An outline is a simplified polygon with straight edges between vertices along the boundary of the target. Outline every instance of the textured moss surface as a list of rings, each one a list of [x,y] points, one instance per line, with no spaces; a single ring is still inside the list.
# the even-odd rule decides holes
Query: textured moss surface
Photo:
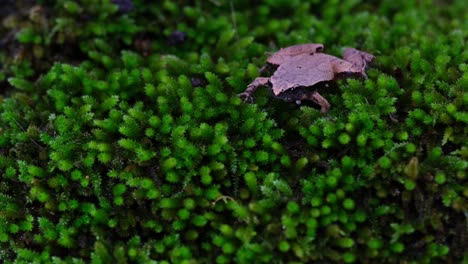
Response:
[[[245,1],[148,1],[136,0],[26,1],[5,1],[0,8],[0,257],[5,263],[254,263],[357,262],[456,263],[468,260],[467,175],[468,159],[468,5],[466,1],[298,1],[266,0],[256,4]],[[343,47],[354,47],[373,53],[378,58],[368,72],[369,79],[337,81],[321,92],[333,106],[325,116],[313,105],[300,106],[270,98],[266,89],[257,91],[255,103],[245,104],[236,96],[254,79],[265,60],[265,53],[290,45],[309,42],[324,43],[326,52],[339,56]]]

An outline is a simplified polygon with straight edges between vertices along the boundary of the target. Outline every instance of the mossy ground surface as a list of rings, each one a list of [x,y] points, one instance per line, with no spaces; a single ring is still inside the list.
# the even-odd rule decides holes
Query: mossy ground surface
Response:
[[[71,1],[3,1],[0,11],[0,259],[5,263],[307,263],[459,263],[468,260],[467,176],[468,164],[468,22],[468,1],[323,1],[267,0],[254,4],[249,1],[123,1],[93,0]],[[372,53],[378,58],[368,71],[368,80],[340,80],[321,92],[333,106],[326,116],[313,105],[297,105],[270,98],[266,89],[257,91],[255,103],[246,105],[237,95],[256,77],[266,58],[264,54],[296,43],[324,43],[326,52],[339,56],[343,47],[355,47]]]

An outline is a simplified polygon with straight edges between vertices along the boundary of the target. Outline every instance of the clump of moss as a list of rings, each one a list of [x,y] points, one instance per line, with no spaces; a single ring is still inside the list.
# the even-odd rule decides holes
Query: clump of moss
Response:
[[[190,4],[167,1],[151,4],[135,0],[132,9],[120,9],[121,1],[67,1],[10,2],[9,10],[15,10],[0,27],[1,35],[13,32],[14,38],[3,38],[5,48],[0,53],[0,85],[3,89],[0,107],[0,258],[7,263],[39,262],[76,263],[140,262],[185,263],[208,262],[362,262],[366,261],[453,262],[467,260],[466,200],[467,142],[468,85],[466,40],[468,29],[462,18],[466,4],[462,1],[450,5],[386,0],[379,4],[351,1],[337,2],[266,1],[253,7],[248,1],[201,1]],[[342,46],[353,46],[374,53],[378,58],[368,73],[370,79],[342,81],[332,85],[323,94],[334,106],[326,116],[311,106],[299,107],[268,97],[266,91],[258,91],[256,104],[244,104],[237,96],[258,73],[257,69],[264,63],[264,52],[303,42],[323,42],[330,53],[338,55]],[[170,41],[174,33],[185,35],[179,42]],[[15,44],[22,50],[15,53]]]

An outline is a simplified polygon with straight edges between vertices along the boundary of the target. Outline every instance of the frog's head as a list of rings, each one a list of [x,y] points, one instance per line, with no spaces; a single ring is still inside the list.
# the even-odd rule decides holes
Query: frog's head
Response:
[[[335,69],[336,74],[335,77],[336,79],[355,78],[361,78],[366,79],[368,78],[363,68],[353,64],[343,70],[342,68],[338,69]]]
[[[343,52],[343,59],[354,64],[355,65],[359,67],[364,71],[368,66],[368,65],[372,63],[375,58],[372,54],[356,49],[352,48],[345,48]]]
[[[315,52],[316,53],[320,53],[324,51],[324,47],[323,44],[311,44],[313,48],[312,48]]]

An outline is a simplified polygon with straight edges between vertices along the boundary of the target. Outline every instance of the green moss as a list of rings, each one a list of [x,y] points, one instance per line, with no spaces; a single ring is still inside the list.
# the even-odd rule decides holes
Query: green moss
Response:
[[[460,262],[467,259],[466,200],[468,97],[468,69],[466,0],[449,3],[426,1],[384,1],[377,3],[362,1],[266,1],[254,5],[248,1],[163,1],[156,3],[134,0],[131,12],[109,1],[68,1],[53,1],[7,1],[0,9],[2,20],[0,27],[0,259],[7,263],[39,262],[78,263],[121,263],[290,262],[295,263],[324,262]],[[308,42],[324,43],[327,52],[338,56],[345,45],[372,52],[378,58],[370,69],[366,80],[344,80],[331,84],[322,94],[333,105],[325,116],[314,106],[298,106],[270,98],[264,88],[257,91],[255,104],[243,103],[237,95],[256,77],[265,60],[265,53],[290,45]]]

